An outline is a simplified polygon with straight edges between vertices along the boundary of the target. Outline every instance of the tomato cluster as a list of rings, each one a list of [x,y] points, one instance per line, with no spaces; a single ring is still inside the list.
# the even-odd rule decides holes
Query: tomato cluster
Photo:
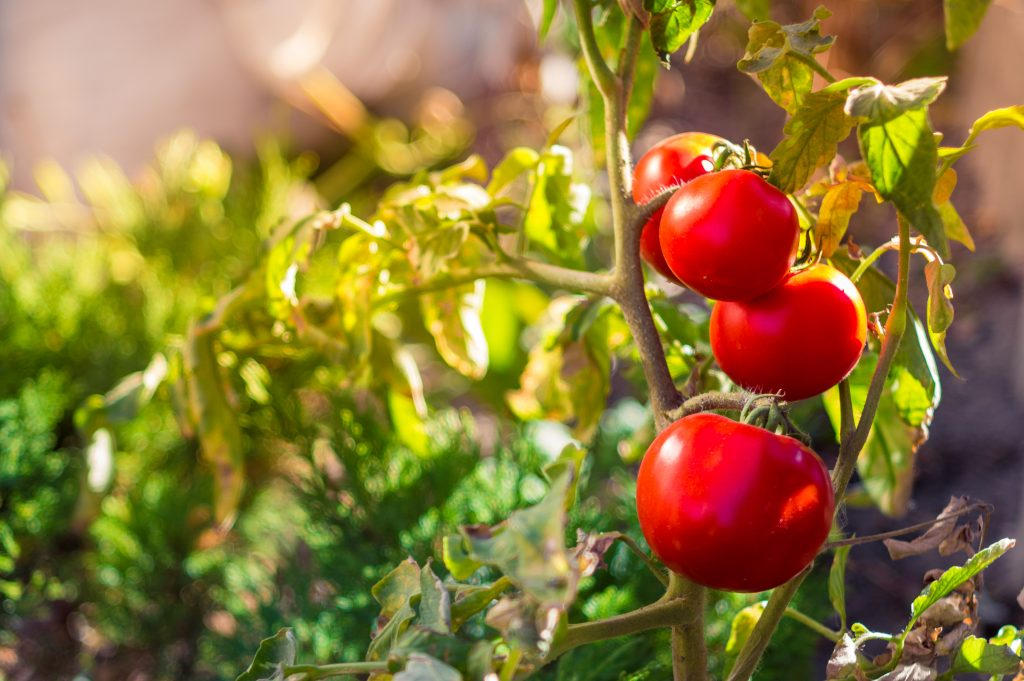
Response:
[[[847,276],[823,264],[793,272],[800,232],[796,210],[785,194],[748,169],[715,170],[711,158],[722,139],[705,133],[683,133],[670,137],[653,147],[636,164],[633,191],[635,200],[645,201],[667,187],[682,184],[661,212],[656,213],[642,229],[640,255],[667,278],[716,301],[711,320],[711,347],[721,369],[739,385],[758,392],[777,393],[792,401],[819,394],[842,380],[856,365],[866,341],[866,314],[861,297]]]
[[[642,228],[640,256],[666,277],[715,301],[710,322],[711,349],[721,369],[736,383],[748,389],[796,400],[819,394],[842,380],[857,365],[866,341],[867,321],[863,301],[851,280],[825,263],[794,270],[800,234],[797,212],[787,196],[750,169],[717,170],[711,161],[720,138],[699,133],[682,133],[657,144],[637,164],[633,190],[636,201],[648,200],[666,187],[681,184],[665,207]],[[652,550],[668,567],[698,583],[717,589],[754,592],[773,588],[795,576],[814,558],[828,535],[835,505],[828,473],[816,454],[797,440],[714,414],[695,414],[678,420],[654,439],[641,464],[637,484],[637,505],[641,528]]]

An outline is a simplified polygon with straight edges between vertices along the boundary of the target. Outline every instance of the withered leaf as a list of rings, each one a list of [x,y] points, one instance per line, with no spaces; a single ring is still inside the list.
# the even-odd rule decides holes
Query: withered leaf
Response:
[[[948,541],[958,530],[956,523],[957,514],[967,507],[968,502],[966,497],[952,497],[947,505],[937,517],[938,521],[923,534],[910,541],[895,539],[887,539],[883,542],[893,560],[897,560],[911,556],[919,555],[939,548],[946,541],[946,548],[951,547]]]

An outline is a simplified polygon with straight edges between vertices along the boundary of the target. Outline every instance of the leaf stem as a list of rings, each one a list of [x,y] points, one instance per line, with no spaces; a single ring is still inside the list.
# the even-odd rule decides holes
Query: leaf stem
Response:
[[[791,580],[773,590],[758,621],[740,653],[726,681],[745,681],[751,677],[780,621],[800,586],[810,571],[808,567]]]
[[[656,578],[666,587],[669,585],[669,578],[659,566],[657,562],[640,547],[630,536],[623,534],[619,534],[618,539],[624,543],[631,551],[641,559]]]
[[[797,57],[807,65],[827,82],[830,84],[836,82],[836,78],[819,62],[812,56],[795,51],[789,53],[792,55]]]
[[[785,616],[798,622],[825,638],[834,642],[838,642],[841,637],[840,633],[829,628],[801,612],[791,607],[787,607],[784,612]]]
[[[673,572],[670,576],[669,586],[666,595],[683,601],[680,611],[687,616],[685,620],[672,627],[671,641],[674,681],[704,681],[707,677],[708,662],[704,626],[705,589]]]

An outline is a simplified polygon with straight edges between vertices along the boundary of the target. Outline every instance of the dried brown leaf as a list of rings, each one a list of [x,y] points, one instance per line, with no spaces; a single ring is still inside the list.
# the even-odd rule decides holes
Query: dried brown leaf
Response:
[[[937,549],[953,535],[957,532],[956,519],[957,514],[967,507],[968,501],[966,497],[952,497],[947,505],[937,517],[938,521],[923,534],[910,541],[894,539],[888,539],[883,542],[889,552],[891,559],[896,560],[925,553]]]

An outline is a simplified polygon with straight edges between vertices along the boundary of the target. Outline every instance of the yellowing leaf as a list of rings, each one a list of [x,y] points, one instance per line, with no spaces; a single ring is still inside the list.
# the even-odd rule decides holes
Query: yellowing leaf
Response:
[[[817,222],[815,226],[815,239],[819,244],[824,257],[831,257],[835,251],[846,232],[852,215],[857,211],[863,194],[862,186],[856,182],[843,182],[830,187],[822,201]]]
[[[937,354],[944,364],[954,375],[959,376],[949,360],[945,343],[946,333],[953,320],[954,312],[951,300],[953,296],[950,284],[955,276],[956,270],[951,264],[932,261],[925,266],[925,275],[929,293],[927,307],[927,325],[932,344]]]
[[[472,284],[421,296],[421,307],[426,327],[434,338],[438,351],[445,362],[462,374],[475,380],[482,378],[487,372],[489,357],[486,339],[480,321],[480,311],[482,307],[485,288],[485,280],[478,280]]]
[[[795,192],[807,182],[814,170],[829,163],[836,153],[837,145],[849,135],[855,121],[844,111],[846,96],[843,92],[818,91],[807,95],[785,127],[786,136],[772,152],[770,156],[773,164],[769,180],[784,192]]]

